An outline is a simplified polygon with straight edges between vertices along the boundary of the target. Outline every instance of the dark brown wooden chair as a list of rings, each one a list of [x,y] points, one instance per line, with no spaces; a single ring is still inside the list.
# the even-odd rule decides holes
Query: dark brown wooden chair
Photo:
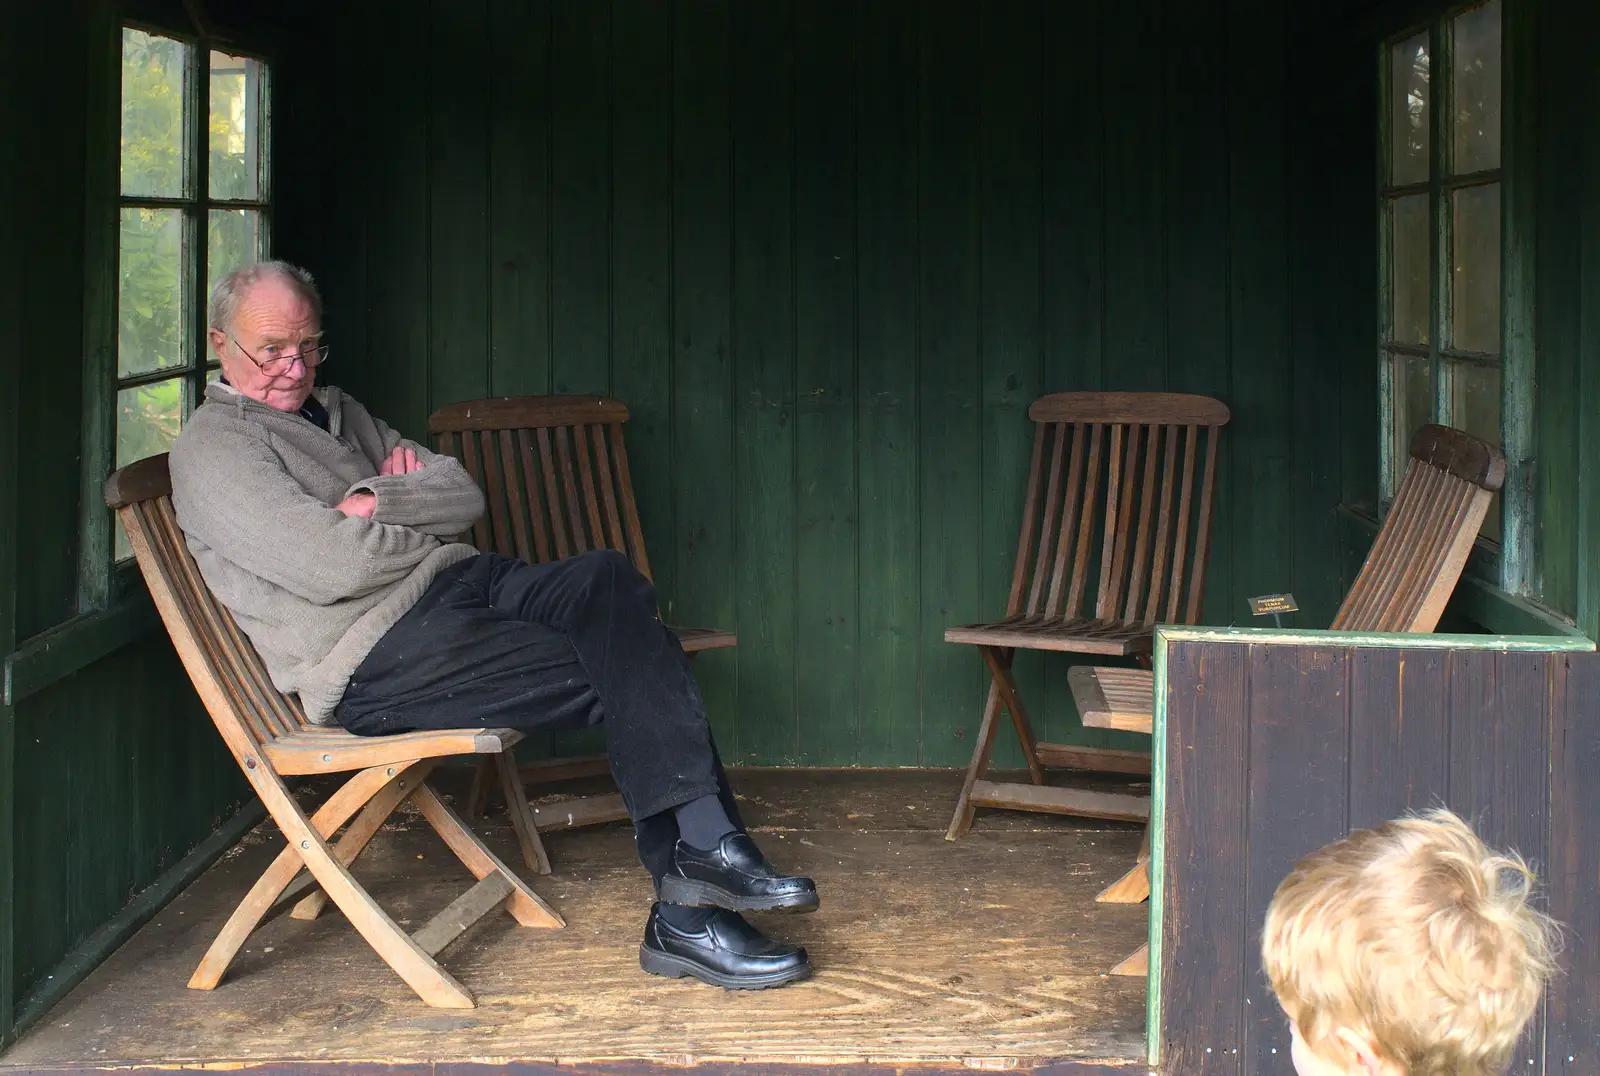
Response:
[[[1196,395],[1077,392],[1048,395],[1035,401],[1028,411],[1036,432],[1024,503],[1024,515],[1005,618],[949,629],[946,641],[976,645],[992,677],[970,763],[946,838],[954,840],[969,832],[977,806],[1137,820],[1149,818],[1147,797],[1064,788],[1046,785],[1044,767],[1061,766],[1148,774],[1149,754],[1037,743],[1010,669],[1017,649],[1125,656],[1149,655],[1154,623],[1195,623],[1204,592],[1220,431],[1231,416],[1221,401]],[[1031,785],[985,780],[1002,706],[1010,715],[1029,769]]]
[[[188,984],[195,989],[215,989],[242,945],[265,917],[307,893],[292,913],[298,918],[314,918],[330,898],[384,961],[430,1006],[474,1008],[474,996],[433,959],[443,948],[494,908],[503,907],[524,927],[563,927],[563,919],[487,848],[430,786],[427,776],[444,758],[467,753],[507,759],[522,734],[506,729],[456,730],[361,738],[336,728],[309,726],[298,703],[275,690],[260,657],[227,610],[211,596],[187,547],[172,505],[167,456],[161,454],[118,470],[104,484],[105,501],[117,512],[148,587],[182,662],[226,745],[288,843],[229,918]],[[409,800],[479,882],[415,933],[408,936],[353,877],[349,868],[390,814]],[[355,773],[309,818],[284,783],[285,775],[351,773]],[[519,830],[528,825],[525,803],[511,818]],[[508,797],[521,797],[521,784],[508,782]],[[327,843],[348,823],[336,845]],[[526,851],[530,833],[519,833]]]
[[[651,575],[622,432],[629,415],[625,405],[611,398],[578,396],[527,396],[483,399],[447,405],[430,416],[429,427],[439,452],[456,456],[485,491],[487,510],[469,538],[477,548],[539,564],[604,547],[625,553],[647,579]],[[620,794],[606,793],[533,806],[537,829],[546,830],[596,824],[627,818]],[[531,785],[607,774],[609,768],[603,755],[537,763],[521,767],[522,779]],[[687,655],[738,645],[735,633],[711,628],[672,627]],[[467,806],[468,817],[480,815],[494,786],[487,760],[479,766]],[[540,843],[540,874],[551,870]]]
[[[1494,496],[1504,483],[1506,464],[1500,451],[1485,441],[1449,427],[1425,425],[1413,436],[1408,464],[1395,499],[1356,578],[1333,620],[1332,630],[1375,632],[1431,633],[1435,629],[1462,572]],[[1082,665],[1069,671],[1069,682],[1084,726],[1153,732],[1154,682],[1150,670]],[[1148,898],[1150,839],[1148,831],[1133,869],[1098,895],[1101,902],[1138,903]],[[1113,970],[1120,974],[1144,974],[1146,953],[1143,948]]]

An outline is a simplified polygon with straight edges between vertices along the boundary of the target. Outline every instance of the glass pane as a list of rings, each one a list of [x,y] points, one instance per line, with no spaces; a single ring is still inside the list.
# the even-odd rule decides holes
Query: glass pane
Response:
[[[1470,363],[1451,363],[1452,424],[1497,446],[1501,445],[1501,371],[1496,367]],[[1480,533],[1483,537],[1498,541],[1501,533],[1501,500],[1498,493],[1491,505]]]
[[[118,391],[116,466],[120,468],[144,458],[167,451],[179,433],[183,411],[184,378],[180,377]]]
[[[1499,168],[1501,152],[1501,6],[1498,0],[1464,13],[1454,20],[1453,116],[1454,172],[1460,174]]]
[[[182,197],[183,171],[183,84],[187,47],[179,42],[126,28],[122,38],[121,169],[121,191],[128,196]]]
[[[1430,97],[1429,90],[1430,62],[1428,36],[1424,32],[1391,48],[1390,118],[1391,124],[1391,182],[1395,185],[1425,182],[1429,177],[1430,125]]]
[[[1453,196],[1452,346],[1458,349],[1494,353],[1500,352],[1500,310],[1501,288],[1500,255],[1500,185],[1491,185],[1458,190]]]
[[[1432,421],[1433,415],[1430,359],[1425,356],[1392,355],[1392,377],[1394,397],[1392,415],[1394,426],[1392,433],[1393,455],[1393,488],[1397,489],[1408,459],[1411,440],[1417,430]]]
[[[1391,283],[1393,308],[1390,339],[1395,342],[1421,345],[1429,342],[1431,277],[1430,266],[1429,196],[1420,194],[1393,199],[1392,207]]]
[[[183,378],[179,377],[149,385],[119,391],[117,395],[116,467],[120,467],[168,450],[178,434],[183,414],[184,389]],[[133,555],[119,521],[115,529],[115,558],[121,560]]]
[[[260,252],[259,213],[253,210],[211,210],[209,214],[207,252],[207,295],[221,276],[258,259]]]
[[[208,130],[210,196],[220,199],[253,199],[259,196],[260,140],[259,92],[263,65],[258,61],[211,51],[210,56],[210,110]]]
[[[124,208],[121,212],[119,245],[118,372],[121,378],[185,364],[183,315],[182,262],[182,212],[175,209]]]

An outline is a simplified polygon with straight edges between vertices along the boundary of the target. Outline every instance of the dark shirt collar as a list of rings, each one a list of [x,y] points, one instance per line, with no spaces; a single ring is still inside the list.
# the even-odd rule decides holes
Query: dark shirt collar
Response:
[[[326,432],[330,432],[330,416],[326,408],[315,395],[310,395],[298,412],[299,416],[312,423]],[[219,381],[225,385],[229,384],[225,376],[219,372]]]

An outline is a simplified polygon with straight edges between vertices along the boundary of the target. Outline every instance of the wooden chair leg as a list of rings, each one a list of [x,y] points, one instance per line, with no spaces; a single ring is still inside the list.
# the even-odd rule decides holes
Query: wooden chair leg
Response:
[[[1122,876],[1103,890],[1096,898],[1096,902],[1137,904],[1147,900],[1150,894],[1149,866],[1151,841],[1149,826],[1147,822],[1143,839],[1134,866]]]
[[[954,841],[966,835],[970,831],[976,808],[971,804],[972,786],[985,775],[998,725],[999,700],[997,689],[991,682],[982,714],[973,753],[963,783],[952,820],[945,839]]]
[[[241,947],[301,870],[303,862],[291,843],[276,859],[242,900],[215,939],[189,981],[189,988],[204,990],[215,989]],[[312,817],[311,823],[323,837],[328,837],[393,780],[386,771],[390,769],[401,772],[408,768],[409,763],[394,767],[377,767],[359,772],[337,790]]]
[[[250,767],[253,757],[244,749],[237,752],[245,761],[246,774],[273,819],[313,877],[372,949],[428,1004],[436,1007],[475,1008],[474,996],[448,973],[392,920],[334,856],[333,851],[276,774],[262,766]]]
[[[396,773],[391,781],[370,799],[360,814],[341,837],[333,851],[339,862],[348,868],[368,845],[382,825],[437,765],[437,759],[418,764],[411,764],[410,770],[400,771],[394,767],[388,768]],[[299,902],[290,914],[292,918],[305,921],[316,919],[326,907],[327,895],[317,888]]]
[[[566,926],[562,917],[485,847],[481,841],[439,797],[429,784],[424,782],[414,792],[414,800],[424,817],[468,869],[480,880],[497,871],[512,884],[507,910],[523,925],[531,927],[556,928]]]
[[[1112,968],[1111,974],[1127,976],[1146,977],[1148,973],[1148,961],[1149,953],[1147,943]]]
[[[978,647],[991,673],[992,680],[999,693],[1000,700],[1008,711],[1022,748],[1033,785],[1044,785],[1045,775],[1038,758],[1037,744],[1010,671],[1015,651],[989,647]]]
[[[463,814],[469,819],[478,819],[483,817],[487,810],[496,775],[495,760],[488,756],[480,757],[474,768],[473,776],[463,808]]]
[[[534,813],[528,801],[516,759],[511,752],[505,751],[494,756],[494,763],[497,769],[510,820],[526,867],[540,875],[550,875],[551,868],[547,853],[539,834]]]

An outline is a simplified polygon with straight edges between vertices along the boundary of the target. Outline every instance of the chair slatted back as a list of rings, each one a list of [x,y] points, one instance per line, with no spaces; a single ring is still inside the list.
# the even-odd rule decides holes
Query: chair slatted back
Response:
[[[471,540],[477,548],[539,564],[604,547],[625,553],[644,576],[651,577],[622,433],[629,412],[621,402],[604,397],[529,396],[484,399],[446,405],[429,417],[429,430],[440,453],[457,457],[484,491],[488,510],[475,526]]]
[[[308,727],[300,705],[274,688],[261,657],[237,625],[231,613],[212,596],[188,550],[172,504],[168,458],[164,453],[117,470],[105,481],[104,498],[121,521],[142,574],[183,663],[220,733],[243,765],[248,756],[257,764],[267,764],[258,747]]]
[[[1198,619],[1205,583],[1220,430],[1231,418],[1225,405],[1211,398],[1186,394],[1074,392],[1048,395],[1035,401],[1028,412],[1037,429],[1025,496],[1024,517],[1006,615],[1049,620],[1093,619],[1139,623],[1193,623]]]
[[[1409,461],[1393,505],[1331,627],[1336,630],[1431,633],[1437,624],[1461,574],[1494,495],[1503,485],[1506,467],[1503,455],[1489,443],[1448,426],[1424,425],[1412,438]]]

